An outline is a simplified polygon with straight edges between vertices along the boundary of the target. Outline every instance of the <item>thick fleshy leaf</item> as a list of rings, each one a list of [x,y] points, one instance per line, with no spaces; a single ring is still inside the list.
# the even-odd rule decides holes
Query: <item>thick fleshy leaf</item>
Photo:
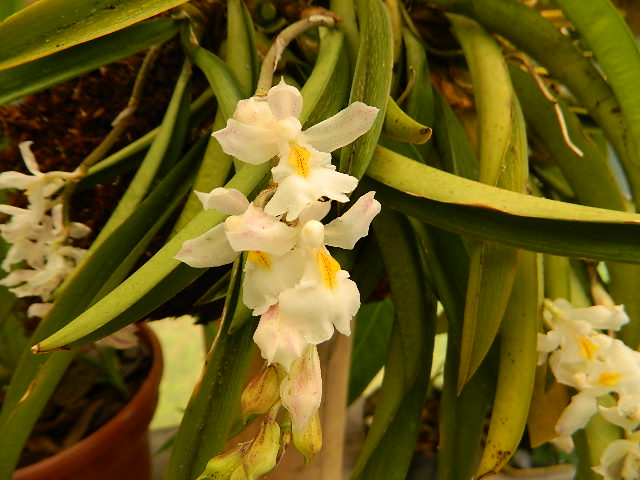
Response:
[[[637,247],[637,239],[640,234],[640,215],[623,212],[593,208],[525,195],[471,181],[419,163],[385,149],[378,148],[367,174],[376,180],[364,182],[365,187],[376,191],[377,198],[410,215],[441,228],[479,238],[537,251],[562,255],[640,263],[640,252]]]
[[[0,50],[0,70],[21,64],[116,31],[184,3],[184,0],[97,0],[89,3],[78,0],[42,0],[22,10],[0,24],[0,36],[3,40]]]
[[[180,21],[170,18],[161,18],[146,21],[96,39],[6,70],[0,76],[0,105],[10,102],[58,84],[92,70],[134,54],[151,46],[168,40],[178,32]]]

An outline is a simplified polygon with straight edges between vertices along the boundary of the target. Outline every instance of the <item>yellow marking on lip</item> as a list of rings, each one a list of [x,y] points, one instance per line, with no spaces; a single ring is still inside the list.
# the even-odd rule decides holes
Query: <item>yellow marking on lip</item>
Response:
[[[290,164],[294,167],[297,174],[303,178],[307,178],[310,174],[311,169],[309,161],[311,157],[311,153],[306,149],[298,145],[293,144],[291,148],[288,159]]]
[[[598,378],[597,383],[598,385],[609,386],[614,386],[620,381],[621,377],[618,373],[612,372],[602,372]]]
[[[249,251],[247,257],[248,260],[257,264],[261,267],[265,269],[271,269],[272,262],[270,257],[267,253],[260,251]]]
[[[586,359],[590,360],[594,357],[598,347],[595,345],[585,337],[581,336],[578,341],[580,349],[581,355]]]
[[[328,288],[333,290],[337,285],[337,274],[340,269],[339,263],[325,251],[318,251],[316,259],[317,258],[318,267],[324,284]]]

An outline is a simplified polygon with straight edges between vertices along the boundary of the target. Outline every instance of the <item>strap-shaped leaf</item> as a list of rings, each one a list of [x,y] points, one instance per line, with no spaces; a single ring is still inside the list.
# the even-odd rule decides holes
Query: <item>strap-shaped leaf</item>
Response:
[[[380,111],[371,129],[352,143],[342,148],[340,160],[340,170],[358,178],[362,177],[370,161],[382,127],[391,84],[393,56],[393,43],[389,16],[385,6],[382,2],[357,0],[357,8],[360,25],[360,41],[358,55],[354,73],[349,102],[361,101],[368,105],[378,107]]]
[[[362,305],[356,317],[351,358],[348,393],[348,405],[359,397],[384,364],[389,342],[394,313],[394,307],[390,299],[383,300]]]
[[[471,181],[416,162],[388,150],[378,147],[367,173],[375,182],[367,180],[362,187],[378,191],[377,196],[382,202],[435,226],[481,239],[532,250],[559,255],[634,263],[640,263],[640,251],[637,247],[640,236],[640,215],[629,213],[594,208],[525,195]]]
[[[390,281],[391,293],[395,308],[395,319],[385,369],[385,374],[373,422],[366,439],[360,456],[352,474],[352,478],[368,479],[369,463],[378,461],[373,457],[380,447],[380,442],[388,441],[388,430],[392,424],[407,392],[412,390],[416,383],[422,384],[430,369],[435,329],[435,299],[423,282],[421,264],[416,240],[409,223],[402,215],[384,208],[374,221],[373,225]],[[424,393],[420,385],[416,394]],[[400,473],[403,469],[400,464],[396,464]]]
[[[96,0],[89,2],[82,0],[42,0],[17,13],[0,24],[0,37],[2,41],[0,48],[0,70],[24,63],[105,35],[109,34],[184,3],[187,0]]]
[[[485,27],[488,31],[498,33],[527,53],[548,70],[551,76],[566,85],[581,104],[588,109],[593,118],[603,130],[615,149],[624,166],[635,198],[640,199],[640,159],[631,140],[629,130],[620,112],[620,106],[611,89],[591,60],[584,55],[574,44],[570,37],[562,34],[551,22],[541,16],[537,10],[529,7],[516,0],[493,0],[489,2],[480,2],[473,0],[430,0],[430,2],[447,10],[463,14],[472,18]]]
[[[147,21],[53,54],[9,69],[0,74],[0,105],[2,105],[52,86],[112,62],[128,57],[153,45],[161,43],[171,38],[177,33],[180,22],[171,18],[162,18]]]

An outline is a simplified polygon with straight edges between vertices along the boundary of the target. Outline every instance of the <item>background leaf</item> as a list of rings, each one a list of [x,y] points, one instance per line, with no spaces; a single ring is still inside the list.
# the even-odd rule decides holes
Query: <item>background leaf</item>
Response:
[[[41,0],[0,23],[0,37],[2,41],[0,48],[0,71],[94,39],[109,34],[184,3],[187,0],[94,0],[90,2],[83,0]]]

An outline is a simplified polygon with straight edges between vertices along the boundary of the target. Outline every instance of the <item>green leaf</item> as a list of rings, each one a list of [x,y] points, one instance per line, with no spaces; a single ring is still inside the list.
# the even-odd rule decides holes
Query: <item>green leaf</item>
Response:
[[[409,224],[405,217],[390,210],[383,210],[374,220],[373,226],[388,274],[395,311],[394,323],[380,396],[372,424],[351,478],[369,478],[363,472],[369,469],[368,464],[376,461],[374,457],[382,441],[386,442],[388,431],[394,420],[407,392],[411,391],[416,383],[421,385],[425,376],[429,377],[435,331],[435,298],[423,283],[421,262],[416,261],[419,257],[417,243]],[[421,387],[416,387],[421,392]],[[401,472],[402,466],[398,465]]]
[[[415,382],[403,396],[393,418],[369,459],[358,475],[354,475],[350,478],[367,480],[377,478],[388,480],[394,479],[399,480],[405,480],[414,453],[416,440],[422,423],[422,414],[430,381],[431,358],[423,358],[418,375]],[[392,346],[399,344],[392,339]],[[435,322],[433,317],[428,320]]]
[[[0,49],[0,71],[94,39],[122,29],[142,20],[146,19],[186,2],[186,0],[94,0],[90,3],[83,0],[42,0],[20,11],[0,24],[0,36],[3,40]]]
[[[0,2],[0,21],[1,21],[10,16],[21,9],[23,4],[23,0],[5,0],[2,2]]]
[[[356,317],[351,358],[347,403],[350,404],[358,398],[385,363],[394,315],[394,309],[392,301],[387,299],[362,305]]]
[[[244,1],[240,0],[227,0],[227,49],[226,62],[236,78],[243,98],[247,98],[251,96],[257,82],[258,74],[258,64],[254,26],[250,14]]]
[[[203,470],[208,460],[222,451],[240,411],[240,397],[244,384],[251,358],[255,322],[247,322],[232,334],[228,334],[228,327],[236,309],[241,303],[237,295],[238,283],[231,281],[229,292],[237,291],[235,295],[229,294],[220,328],[205,361],[205,367],[200,380],[192,395],[177,433],[170,459],[165,471],[165,479],[186,479],[196,478]],[[245,313],[250,317],[250,310],[244,309]]]
[[[174,36],[178,31],[180,22],[170,18],[162,18],[147,21],[99,38],[9,69],[0,74],[0,106],[7,103],[50,87],[110,63],[132,55],[153,45],[162,43]]]
[[[381,109],[371,129],[352,143],[342,148],[340,159],[340,171],[347,173],[360,179],[364,174],[370,161],[383,124],[391,83],[393,56],[393,43],[390,20],[386,8],[382,2],[375,1],[357,0],[357,6],[360,28],[360,43],[351,90],[349,102],[361,101],[370,106]]]
[[[514,0],[494,0],[490,2],[479,2],[472,0],[429,0],[432,4],[473,18],[488,30],[503,36],[517,47],[530,55],[548,71],[551,77],[566,85],[579,103],[586,107],[612,144],[623,164],[636,199],[640,202],[640,157],[631,141],[629,129],[620,112],[620,106],[611,89],[591,60],[575,46],[573,39],[564,34],[549,21],[542,17],[538,11]]]
[[[640,234],[640,215],[594,208],[534,197],[474,182],[413,161],[385,149],[377,148],[367,173],[375,182],[365,180],[362,187],[377,191],[377,198],[396,209],[443,229],[472,236],[476,238],[546,253],[633,263],[640,263],[640,252],[637,247],[637,240]]]
[[[184,29],[182,37],[182,44],[191,62],[200,68],[205,75],[215,94],[218,103],[218,107],[222,114],[225,120],[232,117],[238,101],[242,99],[241,88],[238,84],[232,72],[223,60],[213,53],[201,47],[192,45],[190,37],[187,34],[187,29]]]
[[[346,57],[343,34],[337,30],[319,27],[320,47],[317,59],[311,74],[301,89],[301,93],[304,99],[302,111],[299,119],[303,125],[312,125],[332,116],[342,108],[347,97],[350,79],[348,62]]]

